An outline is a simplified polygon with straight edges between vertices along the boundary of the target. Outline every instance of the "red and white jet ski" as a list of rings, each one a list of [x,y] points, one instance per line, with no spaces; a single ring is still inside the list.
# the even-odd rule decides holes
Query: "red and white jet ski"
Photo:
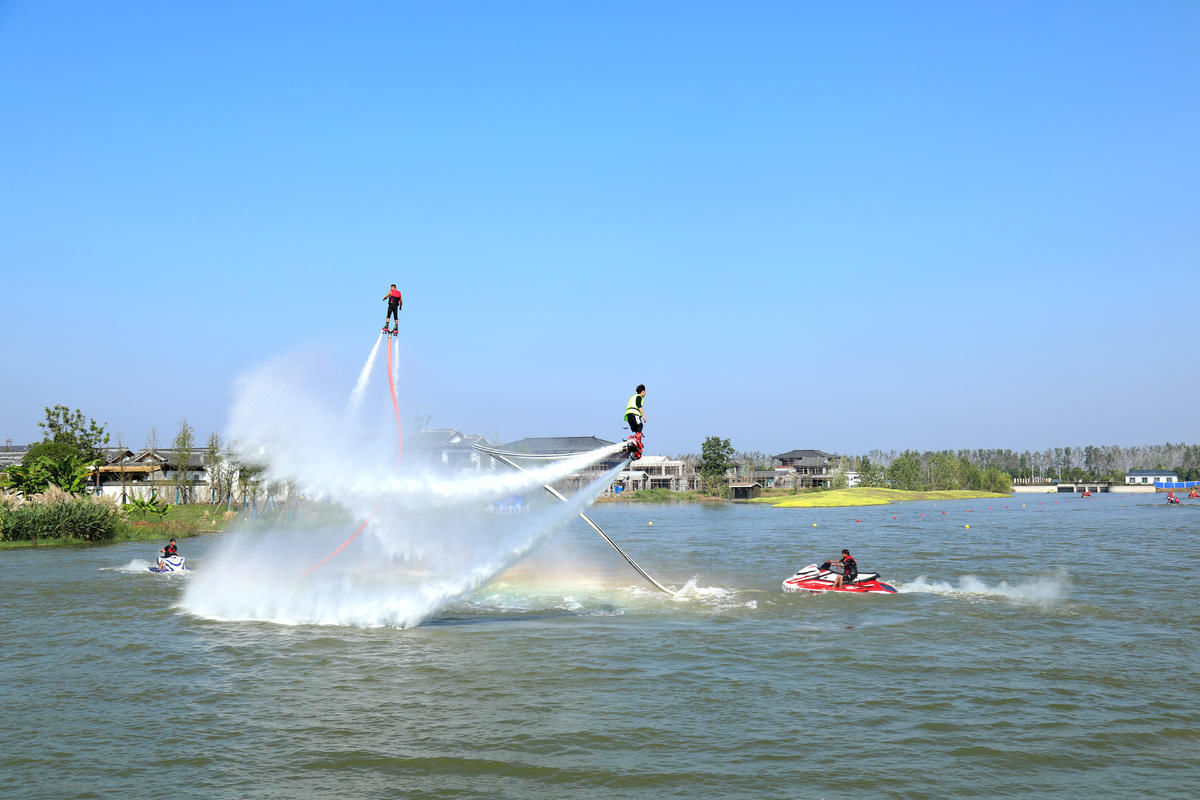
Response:
[[[804,567],[791,577],[783,581],[782,588],[784,592],[798,592],[807,591],[813,593],[832,591],[854,593],[896,593],[896,588],[879,580],[879,573],[859,573],[854,582],[844,583],[838,589],[833,588],[838,573],[831,571],[831,562],[825,562],[819,566],[814,564]]]

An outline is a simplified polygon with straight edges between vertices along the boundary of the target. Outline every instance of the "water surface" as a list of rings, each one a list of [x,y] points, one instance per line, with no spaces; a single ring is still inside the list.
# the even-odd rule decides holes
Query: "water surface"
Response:
[[[0,796],[21,798],[106,797],[284,798],[847,797],[866,792],[887,797],[1161,796],[1188,790],[1200,780],[1200,672],[1197,668],[1200,504],[1180,507],[1108,494],[1087,500],[1051,496],[906,504],[858,509],[603,505],[590,514],[657,579],[684,592],[672,599],[645,585],[580,521],[570,525],[537,555],[481,592],[414,629],[287,625],[202,619],[178,608],[188,577],[155,576],[143,570],[154,552],[144,544],[0,552],[0,714]],[[845,547],[901,591],[889,596],[784,595],[779,581],[804,564],[830,557]],[[198,571],[221,536],[182,541],[181,548]]]

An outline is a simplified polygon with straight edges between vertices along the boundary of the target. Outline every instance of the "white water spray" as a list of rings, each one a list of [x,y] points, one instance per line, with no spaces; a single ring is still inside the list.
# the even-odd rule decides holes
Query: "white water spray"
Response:
[[[351,412],[357,412],[360,406],[369,382],[371,373],[381,344],[385,335],[381,333],[375,343],[360,374],[352,391],[349,404]]]
[[[1011,601],[1041,605],[1049,605],[1065,599],[1070,591],[1070,579],[1064,572],[1054,576],[1045,576],[1014,584],[1003,581],[993,586],[972,575],[964,575],[957,586],[947,581],[931,581],[923,575],[908,583],[897,583],[896,588],[903,593],[927,593],[974,599],[1003,598]]]
[[[309,498],[333,499],[350,511],[355,521],[328,530],[247,532],[229,537],[190,581],[181,603],[186,610],[208,618],[271,621],[288,624],[329,624],[413,626],[473,593],[515,563],[588,505],[614,478],[619,464],[565,504],[548,497],[541,488],[620,450],[621,444],[526,471],[452,470],[441,465],[441,450],[422,452],[406,443],[402,470],[395,467],[395,436],[389,396],[380,398],[374,425],[361,426],[324,402],[328,389],[306,383],[306,365],[293,358],[268,364],[242,379],[228,429],[242,457],[264,465],[264,483],[286,482]],[[523,496],[530,511],[511,515],[491,511],[515,496]],[[362,535],[346,543],[362,519],[370,519]],[[378,342],[367,363],[376,357]]]

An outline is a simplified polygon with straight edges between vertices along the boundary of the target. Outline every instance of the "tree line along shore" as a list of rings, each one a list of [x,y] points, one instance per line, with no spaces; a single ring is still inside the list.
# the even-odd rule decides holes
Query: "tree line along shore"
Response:
[[[300,503],[291,503],[267,517],[252,505],[235,510],[228,504],[168,504],[155,497],[135,497],[126,504],[88,493],[87,479],[104,460],[99,457],[110,438],[101,424],[61,405],[45,408],[44,440],[30,447],[19,464],[11,464],[0,470],[0,547],[34,544],[151,540],[219,531],[231,523],[259,525],[289,523],[299,514]],[[864,456],[836,456],[829,487],[764,488],[761,495],[744,501],[784,508],[863,506],[903,501],[1001,497],[1009,495],[1015,478],[1050,478],[1121,482],[1123,469],[1170,465],[1182,480],[1200,480],[1200,445],[1169,444],[1136,447],[1100,446],[1052,448],[1039,452],[996,449],[886,452],[874,451]],[[770,459],[762,453],[736,453],[729,440],[712,435],[703,441],[699,455],[680,457],[696,467],[700,490],[683,492],[648,488],[601,498],[597,502],[679,503],[684,502],[725,502],[731,499],[731,480],[746,471],[763,469]],[[308,504],[308,519],[349,518],[348,512],[332,504]],[[195,435],[185,419],[174,442],[177,450],[192,452]],[[259,468],[248,464],[235,471],[250,493],[256,493]],[[215,433],[203,452],[216,465],[222,458]],[[222,497],[232,497],[231,471],[221,486]]]

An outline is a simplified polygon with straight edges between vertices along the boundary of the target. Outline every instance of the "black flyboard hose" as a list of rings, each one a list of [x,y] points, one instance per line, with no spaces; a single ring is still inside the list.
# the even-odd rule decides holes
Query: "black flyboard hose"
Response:
[[[593,521],[581,511],[578,515],[601,536],[621,557],[625,559],[636,572],[648,582],[661,591],[675,597],[675,592],[667,588],[657,581],[630,557]],[[519,471],[525,471],[522,467],[512,461],[506,456],[494,450],[478,447],[482,451],[487,453],[498,460]],[[567,498],[551,486],[547,484],[542,486],[545,490],[563,502],[568,502]]]

